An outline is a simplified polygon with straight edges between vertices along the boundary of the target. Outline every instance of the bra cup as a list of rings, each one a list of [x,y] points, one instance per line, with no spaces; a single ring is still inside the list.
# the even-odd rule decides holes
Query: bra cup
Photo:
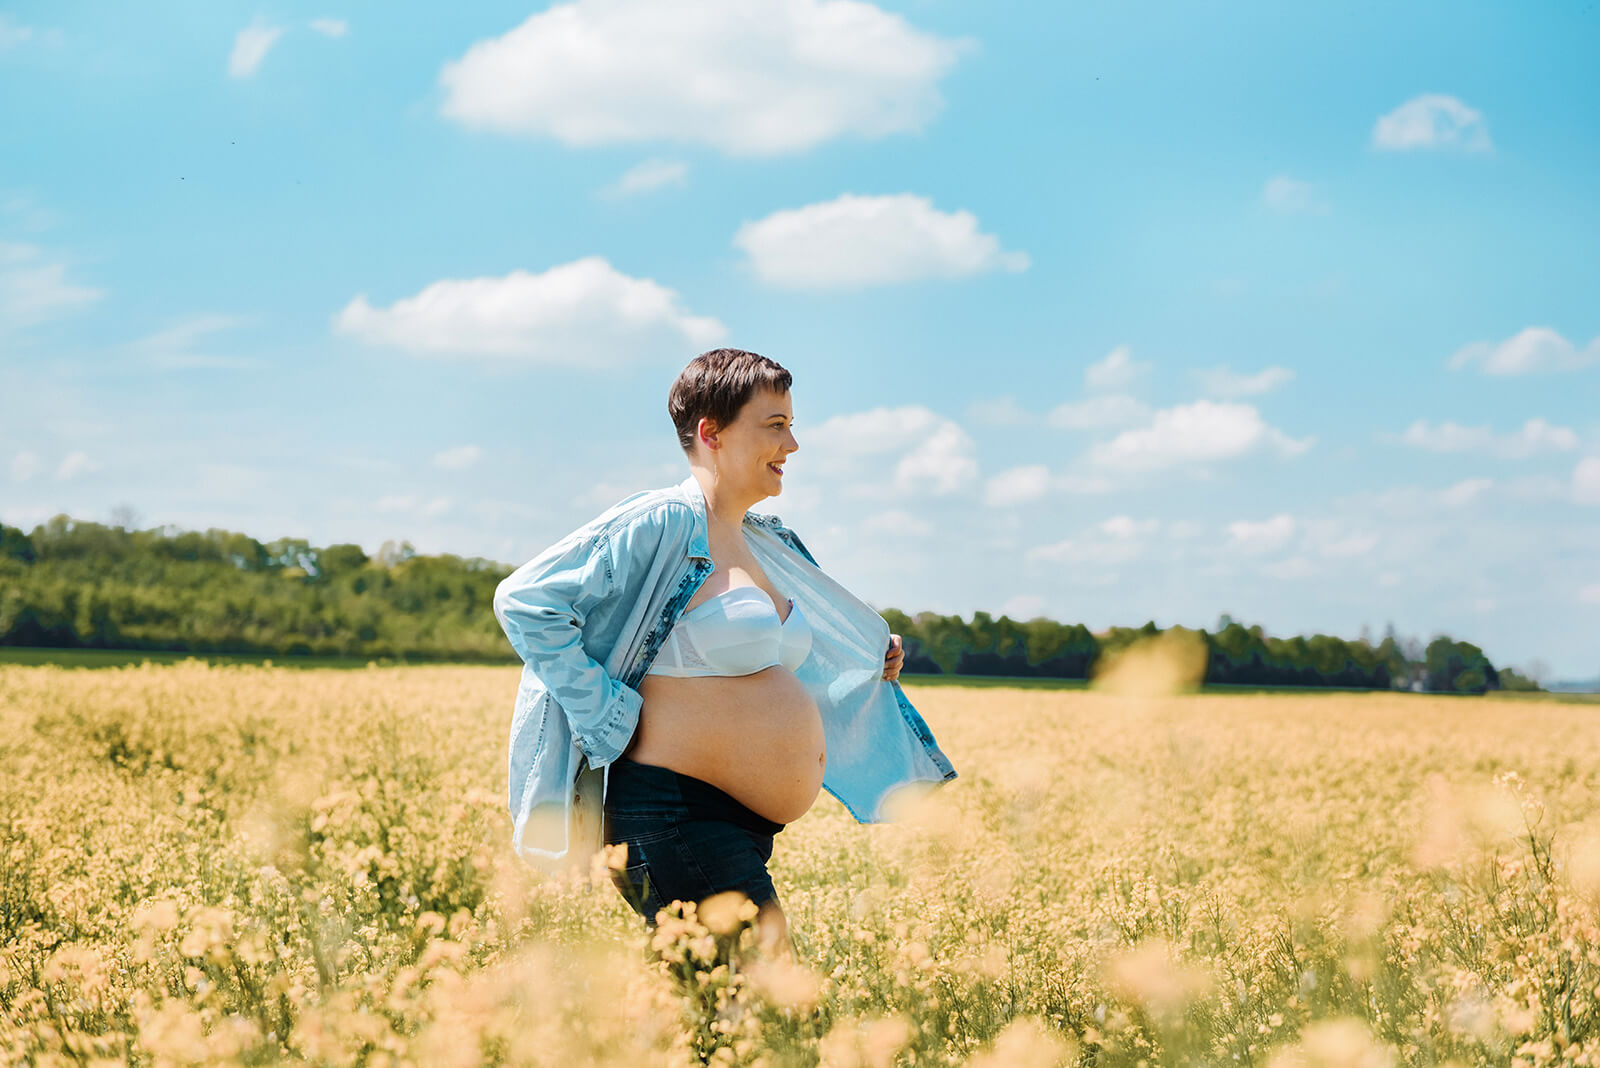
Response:
[[[813,636],[803,616],[796,618],[799,608],[791,601],[789,619],[780,620],[770,598],[758,587],[746,585],[727,590],[682,613],[648,673],[683,677],[748,675],[780,663],[793,670],[808,656]]]

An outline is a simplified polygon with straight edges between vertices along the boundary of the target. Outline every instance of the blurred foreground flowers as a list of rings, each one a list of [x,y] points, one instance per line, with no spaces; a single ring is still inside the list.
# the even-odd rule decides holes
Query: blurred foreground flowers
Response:
[[[1203,1065],[1600,1065],[1600,720],[1582,706],[1473,702],[1390,694],[1184,696],[1130,676],[1093,693],[930,687],[917,700],[963,777],[935,793],[901,799],[898,823],[860,827],[830,797],[780,836],[772,865],[799,957],[787,962],[753,953],[755,908],[736,894],[670,907],[648,933],[608,883],[617,855],[599,854],[587,878],[543,880],[510,853],[503,775],[508,669],[459,667],[302,671],[189,663],[107,671],[0,666],[0,1064],[578,1065]]]

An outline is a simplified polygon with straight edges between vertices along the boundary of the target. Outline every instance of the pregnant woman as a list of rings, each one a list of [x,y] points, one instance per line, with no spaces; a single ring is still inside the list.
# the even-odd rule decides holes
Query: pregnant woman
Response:
[[[510,801],[518,851],[541,863],[586,863],[601,842],[627,845],[626,865],[612,872],[613,883],[650,925],[665,904],[739,890],[758,906],[759,942],[768,949],[787,949],[787,923],[767,869],[776,833],[805,813],[826,786],[861,823],[882,820],[885,800],[900,787],[946,782],[956,774],[896,681],[905,653],[881,616],[825,574],[802,543],[776,516],[753,513],[750,506],[782,492],[786,460],[797,450],[788,370],[754,353],[722,348],[694,358],[672,386],[667,405],[692,474],[676,486],[633,494],[513,573],[496,589],[495,613],[525,663],[510,739]]]

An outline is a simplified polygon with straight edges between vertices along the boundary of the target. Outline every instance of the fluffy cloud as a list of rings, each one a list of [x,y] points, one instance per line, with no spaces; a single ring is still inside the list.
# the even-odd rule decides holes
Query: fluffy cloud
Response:
[[[1105,534],[1113,538],[1126,539],[1146,536],[1155,532],[1159,526],[1159,522],[1153,519],[1143,520],[1135,520],[1125,515],[1110,517],[1099,525],[1099,529]]]
[[[1379,149],[1402,150],[1425,148],[1457,148],[1469,151],[1489,151],[1492,147],[1486,126],[1480,113],[1452,96],[1440,94],[1424,94],[1411,99],[1377,120],[1373,131],[1372,144]]]
[[[953,493],[972,484],[978,476],[975,442],[959,424],[917,404],[832,416],[806,438],[795,458],[820,474],[858,482],[846,495],[876,496],[890,489],[896,492],[926,492],[938,495]]]
[[[243,368],[261,366],[261,361],[252,358],[219,354],[195,350],[196,342],[205,337],[244,325],[249,321],[238,317],[219,315],[202,315],[193,317],[136,340],[131,347],[152,365],[165,370],[184,370],[200,368]]]
[[[934,532],[934,526],[926,520],[903,510],[891,509],[868,517],[862,524],[862,530],[867,534],[891,537],[902,536],[926,536]]]
[[[502,132],[551,136],[567,144],[583,146],[657,140],[706,143],[730,154],[759,156],[801,151],[844,134],[870,138],[919,129],[942,107],[936,84],[970,43],[935,37],[868,3],[845,0],[578,0],[541,10],[501,36],[480,41],[440,71],[444,114],[465,124]]]
[[[334,18],[317,18],[310,21],[308,25],[315,31],[327,37],[336,38],[344,36],[349,28],[346,20]]]
[[[387,308],[375,308],[360,294],[333,318],[335,332],[371,344],[391,346],[418,353],[452,356],[470,355],[550,365],[582,367],[616,366],[661,349],[678,352],[685,344],[703,348],[725,337],[726,329],[717,319],[687,314],[676,292],[651,280],[634,278],[617,271],[602,257],[588,257],[535,274],[520,269],[502,277],[440,280]]]
[[[1589,457],[1582,460],[1576,465],[1572,477],[1572,496],[1575,501],[1581,504],[1600,505],[1600,457]]]
[[[1124,390],[1131,386],[1148,372],[1150,365],[1133,361],[1129,347],[1125,345],[1115,347],[1104,359],[1088,366],[1084,372],[1085,384],[1091,390]]]
[[[1104,539],[1090,537],[1067,539],[1053,543],[1032,547],[1024,552],[1025,561],[1069,566],[1112,567],[1135,560],[1144,552],[1144,545],[1136,540],[1123,538]],[[1097,577],[1107,580],[1115,576],[1102,574]]]
[[[1570,451],[1578,446],[1578,436],[1571,429],[1552,425],[1539,417],[1528,420],[1520,430],[1503,435],[1497,434],[1487,427],[1464,427],[1448,421],[1434,428],[1425,419],[1414,422],[1400,437],[1404,443],[1433,452],[1484,452],[1510,459],[1526,458],[1545,451]]]
[[[1006,507],[1038,500],[1048,494],[1050,487],[1050,474],[1046,465],[1025,465],[1003,471],[991,477],[986,483],[984,495],[985,504],[991,507]]]
[[[444,450],[434,455],[431,461],[434,467],[445,470],[463,470],[472,466],[481,458],[482,449],[475,445],[468,444]]]
[[[686,184],[689,167],[686,162],[655,158],[641,162],[628,170],[616,181],[600,190],[599,194],[604,198],[613,199],[640,194],[670,185],[681,186]]]
[[[1439,493],[1439,503],[1447,507],[1456,508],[1463,507],[1470,503],[1493,486],[1493,480],[1486,478],[1468,478],[1457,483]]]
[[[1280,514],[1263,521],[1240,520],[1228,524],[1231,548],[1250,553],[1265,553],[1281,548],[1287,544],[1296,531],[1296,523],[1292,515]]]
[[[228,61],[228,72],[231,77],[238,79],[253,77],[267,54],[277,41],[283,28],[269,25],[258,20],[237,33]]]
[[[1502,376],[1577,370],[1600,362],[1600,337],[1596,337],[1582,351],[1554,330],[1547,327],[1527,327],[1503,342],[1478,341],[1464,346],[1449,358],[1449,368],[1456,370],[1477,365],[1484,374]]]
[[[1194,372],[1203,392],[1208,396],[1228,399],[1268,393],[1286,384],[1294,378],[1294,371],[1280,366],[1271,366],[1253,374],[1247,374],[1233,371],[1227,364]]]
[[[29,450],[22,450],[15,455],[11,461],[10,469],[13,480],[21,482],[29,480],[38,470],[40,465],[38,455]]]
[[[1337,540],[1324,543],[1320,548],[1322,555],[1335,558],[1362,556],[1372,551],[1379,542],[1378,536],[1370,534],[1353,534]]]
[[[1588,604],[1600,605],[1600,582],[1581,588],[1579,592],[1579,599],[1581,603]]]
[[[772,285],[797,289],[853,288],[934,278],[957,278],[995,270],[1022,271],[1030,265],[1026,253],[1002,251],[998,238],[978,231],[978,219],[968,211],[942,212],[935,209],[929,198],[907,193],[877,196],[843,195],[834,200],[781,211],[740,226],[732,243],[746,253],[759,278]]]
[[[1284,175],[1272,177],[1266,182],[1261,195],[1262,203],[1270,210],[1279,214],[1327,214],[1329,207],[1317,194],[1311,183],[1297,180]]]
[[[0,329],[28,327],[63,315],[99,300],[104,292],[67,281],[65,263],[44,262],[37,247],[0,241]]]
[[[1233,459],[1261,451],[1270,451],[1286,457],[1300,454],[1310,447],[1314,438],[1296,440],[1266,424],[1252,405],[1233,403],[1221,403],[1204,400],[1156,412],[1149,426],[1125,431],[1113,439],[1095,446],[1090,459],[1103,466],[1124,469],[1152,469]]]
[[[88,474],[100,470],[102,465],[92,459],[82,450],[69,452],[61,461],[57,469],[57,478],[63,480],[69,480],[83,474]]]
[[[1097,429],[1127,425],[1143,421],[1150,416],[1149,406],[1126,394],[1113,394],[1075,402],[1065,402],[1052,409],[1046,418],[1049,424],[1059,428],[1076,430]]]
[[[13,21],[9,15],[0,11],[0,51],[26,42],[33,38],[34,34],[33,28]]]

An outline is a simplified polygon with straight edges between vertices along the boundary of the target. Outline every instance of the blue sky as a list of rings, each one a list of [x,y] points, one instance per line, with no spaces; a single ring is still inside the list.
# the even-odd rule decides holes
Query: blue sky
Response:
[[[794,526],[828,569],[875,606],[1116,624],[1211,625],[1224,611],[1277,633],[1444,632],[1482,644],[1495,662],[1585,678],[1600,674],[1600,99],[1597,5],[983,4],[580,2],[554,5],[5,5],[0,24],[0,522],[28,528],[58,513],[104,521],[129,508],[141,524],[418,547],[519,563],[622,496],[687,475],[664,405],[668,386],[689,357],[718,343],[757,350],[791,369],[798,441],[782,495],[758,505]]]

